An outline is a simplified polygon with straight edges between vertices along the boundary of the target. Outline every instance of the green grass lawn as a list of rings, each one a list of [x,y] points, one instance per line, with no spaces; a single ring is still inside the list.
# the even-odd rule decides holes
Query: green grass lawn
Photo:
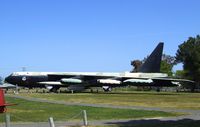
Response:
[[[128,119],[143,118],[162,117],[177,116],[181,114],[175,113],[164,112],[158,111],[149,111],[141,110],[123,109],[103,108],[90,107],[86,106],[69,106],[58,104],[54,104],[38,102],[27,101],[22,99],[18,99],[10,97],[6,97],[7,102],[10,103],[16,103],[19,105],[8,107],[8,113],[10,113],[12,122],[46,122],[51,115],[53,117],[55,121],[61,121],[78,120],[82,120],[81,114],[75,118],[71,119],[69,119],[78,114],[83,110],[86,110],[88,115],[88,119],[91,120],[100,120],[107,119],[105,120],[112,119]],[[0,117],[0,122],[4,121],[5,115],[6,114],[1,114]]]
[[[200,93],[180,93],[160,92],[161,93],[153,92],[143,92],[133,91],[135,92],[111,93],[78,93],[72,94],[68,93],[52,94],[40,94],[34,93],[30,94],[24,93],[20,94],[20,96],[26,96],[30,97],[41,98],[51,100],[57,100],[64,101],[70,103],[70,102],[75,103],[80,103],[101,104],[117,105],[128,106],[135,106],[154,107],[165,108],[186,109],[200,109]]]

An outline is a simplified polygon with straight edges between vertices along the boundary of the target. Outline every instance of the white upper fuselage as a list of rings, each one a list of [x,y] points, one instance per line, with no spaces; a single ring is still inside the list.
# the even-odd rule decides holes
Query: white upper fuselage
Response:
[[[140,72],[132,73],[127,72],[121,73],[117,73],[101,72],[14,72],[10,75],[13,76],[39,76],[56,75],[69,75],[86,76],[107,76],[120,77],[124,77],[145,78],[162,77],[167,77],[168,75],[164,73],[138,73]]]

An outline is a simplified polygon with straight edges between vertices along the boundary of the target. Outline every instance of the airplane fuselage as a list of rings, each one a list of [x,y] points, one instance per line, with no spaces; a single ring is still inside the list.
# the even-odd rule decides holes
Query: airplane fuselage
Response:
[[[82,83],[80,84],[94,83],[96,87],[96,84],[97,80],[103,84],[108,84],[108,83],[112,84],[121,83],[111,79],[109,80],[102,80],[104,79],[116,77],[115,78],[131,77],[130,78],[134,77],[135,78],[143,78],[162,77],[167,77],[167,75],[162,73],[131,73],[127,72],[123,73],[113,73],[93,72],[15,72],[13,73],[5,79],[5,81],[11,84],[27,87],[44,87],[54,85],[58,85],[61,87],[68,87],[72,84],[76,84]],[[94,77],[93,82],[82,82],[77,78],[83,77],[81,76],[86,76],[91,77],[89,76],[97,77],[99,77],[95,79]],[[65,80],[69,81],[70,79],[71,83],[67,82],[67,83],[61,81],[67,81]],[[51,76],[53,75],[58,75],[55,77]],[[91,87],[94,84],[90,84]],[[75,81],[73,82],[75,83],[72,82],[71,80]],[[76,77],[73,76],[76,75]],[[62,76],[65,75],[67,76]],[[100,76],[100,81],[99,79]]]

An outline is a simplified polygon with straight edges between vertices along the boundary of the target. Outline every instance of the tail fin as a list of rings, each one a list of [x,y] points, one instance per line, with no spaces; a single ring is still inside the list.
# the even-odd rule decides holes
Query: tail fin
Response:
[[[164,43],[162,42],[160,42],[151,54],[147,59],[144,64],[143,63],[141,67],[140,67],[138,72],[139,72],[153,73],[160,72],[160,68],[162,56],[163,49]]]

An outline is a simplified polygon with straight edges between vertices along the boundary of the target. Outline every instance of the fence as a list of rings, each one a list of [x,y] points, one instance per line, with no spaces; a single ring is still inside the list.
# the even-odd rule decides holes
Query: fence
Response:
[[[87,126],[88,124],[87,118],[87,114],[86,110],[82,110],[84,111],[79,112],[81,113],[75,114],[69,118],[66,118],[66,121],[60,122],[54,122],[54,118],[53,117],[49,117],[48,122],[19,122],[21,123],[16,122],[12,122],[12,118],[18,119],[19,121],[23,121],[25,120],[18,117],[13,116],[8,113],[7,112],[4,116],[5,120],[4,120],[5,122],[0,124],[0,127],[28,127],[26,126],[31,127],[59,127],[57,126],[61,127],[65,127],[71,125],[78,125],[76,126],[80,125],[80,126],[82,125]],[[77,118],[80,117],[82,118],[78,121],[72,121]]]

